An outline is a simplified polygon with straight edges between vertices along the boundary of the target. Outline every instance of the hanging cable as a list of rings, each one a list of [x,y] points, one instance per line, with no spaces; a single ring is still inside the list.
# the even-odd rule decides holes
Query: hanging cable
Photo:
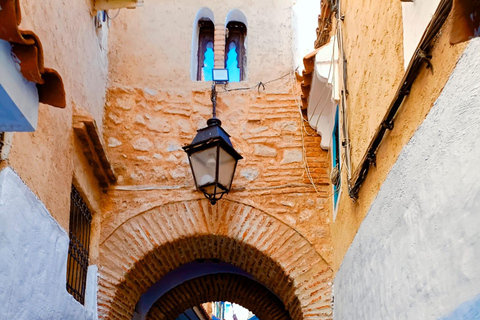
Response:
[[[119,14],[121,9],[118,9],[118,10],[114,17],[110,17],[108,13],[108,10],[105,10],[106,15],[109,20],[113,20],[118,17]]]
[[[293,87],[296,88],[297,94],[294,95],[299,112],[301,129],[302,154],[304,169],[309,180],[314,189],[317,194],[317,195],[322,196],[317,188],[312,176],[308,161],[306,147],[305,148],[305,143],[304,130],[306,133],[305,127],[304,120],[301,108],[301,103],[298,99],[298,98],[300,94],[298,91],[298,87],[296,83],[296,79],[297,78],[293,77]]]
[[[261,81],[255,85],[250,87],[246,87],[227,89],[225,83],[223,87],[224,91],[219,91],[218,94],[234,91],[244,91],[256,89],[258,90],[258,93],[260,93],[260,90],[265,91],[266,89],[266,85],[280,80],[292,74],[292,72],[289,72],[277,78],[264,82]],[[295,72],[294,70],[293,73]]]

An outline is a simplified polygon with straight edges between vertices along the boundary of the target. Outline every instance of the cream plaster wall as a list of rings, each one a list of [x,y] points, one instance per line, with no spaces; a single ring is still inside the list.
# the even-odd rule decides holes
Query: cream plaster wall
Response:
[[[352,171],[355,171],[391,101],[404,73],[403,62],[402,8],[400,1],[385,1],[379,2],[347,0],[343,2],[345,21],[344,32],[346,53],[348,62],[348,117],[352,151]],[[387,175],[402,149],[425,118],[441,91],[465,47],[464,43],[453,47],[448,42],[452,21],[448,18],[432,48],[432,58],[433,70],[423,68],[420,73],[396,117],[394,130],[388,132],[377,153],[377,166],[371,167],[367,177],[360,189],[359,198],[355,201],[349,198],[346,183],[342,183],[342,190],[337,217],[332,226],[332,236],[334,248],[333,269],[337,270],[342,262],[343,258]],[[345,169],[341,181],[347,180]]]
[[[143,8],[123,11],[113,23],[110,45],[110,78],[112,86],[130,86],[140,88],[175,88],[179,91],[188,91],[194,88],[209,88],[210,84],[190,80],[190,74],[193,27],[197,11],[204,7],[211,9],[214,14],[215,24],[224,24],[228,13],[234,8],[243,12],[247,19],[247,81],[245,85],[254,84],[276,78],[293,69],[292,36],[292,0],[273,1],[275,0],[258,1],[248,0],[244,1],[238,0],[233,1],[209,0],[200,2],[191,0],[173,1],[175,0],[159,1],[146,0]]]
[[[318,27],[318,16],[320,13],[320,0],[296,0],[292,10],[292,15],[294,30],[293,41],[294,59],[295,67],[299,67],[300,74],[303,68],[304,70],[303,59],[306,55],[314,50],[314,43],[317,37],[316,30]]]
[[[70,190],[74,168],[74,154],[72,126],[72,114],[73,106],[84,108],[90,112],[101,129],[102,124],[108,66],[107,59],[106,30],[97,32],[93,23],[92,2],[88,0],[71,1],[55,0],[38,1],[34,0],[19,0],[22,12],[21,28],[34,31],[41,40],[44,52],[45,66],[57,70],[62,77],[65,86],[67,106],[64,110],[41,104],[39,110],[37,131],[30,133],[17,133],[13,135],[12,148],[7,163],[14,169],[46,206],[63,228],[68,229]]]
[[[425,29],[428,25],[440,2],[440,0],[417,0],[413,2],[402,2],[404,46],[404,67],[407,68],[414,53],[423,35]]]

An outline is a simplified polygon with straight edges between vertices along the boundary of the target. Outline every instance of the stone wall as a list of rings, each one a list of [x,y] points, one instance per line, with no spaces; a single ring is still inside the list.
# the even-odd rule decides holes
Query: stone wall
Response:
[[[233,264],[252,274],[260,283],[279,296],[294,319],[331,319],[330,300],[330,271],[328,264],[332,257],[330,234],[330,192],[328,176],[328,153],[320,149],[320,137],[303,127],[299,109],[298,93],[293,72],[291,1],[229,1],[209,0],[201,3],[191,0],[146,3],[145,8],[120,13],[110,33],[110,87],[107,93],[104,138],[119,183],[107,189],[103,204],[100,261],[101,286],[99,294],[100,317],[128,320],[141,295],[168,272],[196,259],[215,258]],[[215,15],[216,37],[216,63],[221,62],[221,29],[230,10],[238,9],[245,15],[247,22],[247,80],[218,87],[217,115],[230,135],[235,148],[244,158],[238,165],[231,192],[215,206],[211,206],[195,188],[187,157],[181,147],[191,143],[198,129],[204,127],[212,112],[211,82],[191,81],[191,57],[198,44],[192,43],[195,16],[202,7],[210,8]],[[267,83],[265,87],[255,87],[260,81]],[[224,91],[251,87],[249,90]]]
[[[187,158],[181,147],[191,142],[197,129],[206,126],[206,120],[211,117],[210,83],[190,80],[190,58],[197,45],[192,43],[195,16],[202,7],[212,9],[217,30],[233,9],[241,10],[247,20],[247,81],[227,85],[228,90],[253,86],[261,81],[280,79],[267,84],[264,92],[261,87],[250,90],[224,92],[222,86],[218,87],[218,116],[227,132],[231,135],[234,146],[244,157],[240,162],[229,198],[260,208],[276,216],[302,232],[329,261],[330,254],[329,228],[325,224],[328,220],[328,205],[327,152],[320,150],[320,136],[304,134],[310,172],[318,190],[317,195],[305,172],[302,145],[302,130],[294,78],[293,71],[291,1],[229,1],[210,0],[200,4],[192,0],[183,0],[180,10],[178,1],[147,3],[143,9],[122,12],[114,22],[110,36],[110,79],[112,85],[107,94],[105,140],[108,146],[108,152],[118,177],[118,186],[110,189],[103,222],[102,238],[106,237],[126,219],[138,213],[167,202],[203,197],[199,192],[195,192]]]
[[[480,41],[476,38],[469,45],[431,111],[410,142],[406,145],[381,188],[340,267],[335,280],[335,319],[439,319],[477,319],[479,315],[480,275],[480,241],[478,235],[480,220],[480,183],[478,179],[478,160],[480,156],[480,146],[478,138],[480,134],[480,81],[478,53],[480,49]]]
[[[219,260],[242,270],[263,287],[271,291],[282,301],[292,320],[313,319],[329,320],[332,315],[330,305],[331,280],[332,272],[327,263],[301,233],[273,216],[256,208],[226,199],[213,206],[205,199],[200,200],[182,201],[159,206],[131,217],[120,226],[101,244],[100,265],[99,316],[103,319],[130,319],[141,295],[170,272],[189,263],[203,259]],[[248,303],[265,303],[269,300],[254,301],[251,294]]]
[[[255,90],[243,92],[220,92],[218,98],[218,116],[223,122],[223,126],[230,135],[234,146],[244,158],[239,163],[233,183],[233,188],[227,198],[259,208],[275,216],[304,234],[307,238],[328,261],[331,257],[331,247],[329,237],[329,191],[327,175],[327,152],[320,150],[320,136],[304,134],[304,144],[307,151],[304,158],[302,143],[302,131],[298,106],[292,93],[259,93]],[[105,128],[108,153],[118,176],[118,184],[109,189],[102,224],[102,239],[108,237],[112,231],[132,216],[162,204],[183,200],[203,198],[202,194],[194,189],[194,183],[186,153],[180,148],[192,141],[197,129],[206,126],[206,121],[211,115],[210,90],[181,93],[183,92],[112,88],[108,95]],[[312,178],[318,191],[318,195],[305,172],[306,158]]]

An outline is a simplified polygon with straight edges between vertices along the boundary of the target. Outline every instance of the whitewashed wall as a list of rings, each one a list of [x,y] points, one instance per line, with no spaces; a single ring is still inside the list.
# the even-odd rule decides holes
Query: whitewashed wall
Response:
[[[335,301],[334,318],[339,320],[382,319],[480,319],[480,39],[474,39],[469,45],[433,108],[410,142],[406,145],[379,192],[353,242],[335,279]]]
[[[75,300],[66,290],[66,268],[69,239],[67,234],[51,216],[45,207],[19,178],[13,170],[6,168],[0,172],[0,319],[31,320],[71,320],[94,319],[93,314]]]

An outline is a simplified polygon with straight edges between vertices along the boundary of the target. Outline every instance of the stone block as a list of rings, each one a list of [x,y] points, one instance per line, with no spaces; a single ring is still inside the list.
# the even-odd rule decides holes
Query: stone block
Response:
[[[133,144],[133,148],[138,151],[146,151],[150,150],[153,146],[153,144],[149,139],[145,138],[138,138]]]
[[[267,145],[256,144],[254,148],[254,153],[256,156],[267,157],[276,157],[277,155],[277,150],[273,148],[266,146]]]
[[[302,162],[303,158],[303,153],[301,149],[296,149],[292,150],[285,150],[283,156],[282,161],[281,159],[281,164],[286,164],[298,162]]]

